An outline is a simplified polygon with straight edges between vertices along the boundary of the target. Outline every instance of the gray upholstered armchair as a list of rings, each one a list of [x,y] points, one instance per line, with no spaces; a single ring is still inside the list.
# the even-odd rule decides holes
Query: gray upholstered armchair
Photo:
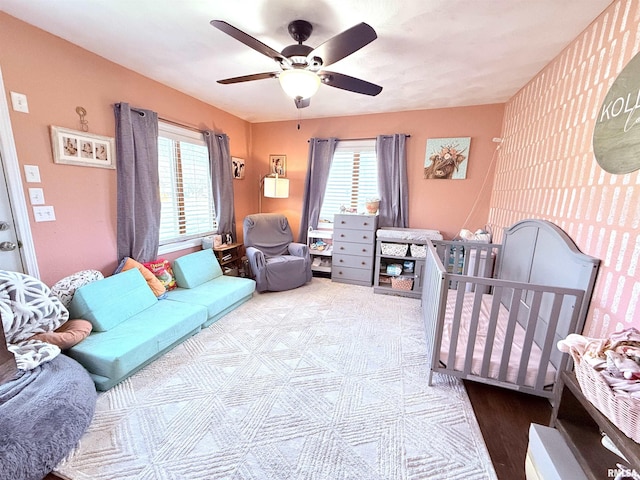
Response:
[[[283,214],[253,214],[246,217],[243,222],[244,242],[251,269],[255,277],[257,291],[281,291],[296,288],[303,285],[312,279],[311,262],[307,245],[293,242],[293,235],[287,219]]]

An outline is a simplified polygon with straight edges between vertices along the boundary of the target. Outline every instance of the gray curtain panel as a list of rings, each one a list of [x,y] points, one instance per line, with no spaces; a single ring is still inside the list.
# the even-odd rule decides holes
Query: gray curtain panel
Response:
[[[160,208],[158,161],[158,117],[156,112],[131,107],[126,103],[119,103],[114,105],[116,124],[117,184],[117,250],[118,260],[128,256],[140,262],[152,261],[157,258],[159,236]]]
[[[236,231],[234,200],[232,163],[229,145],[229,139],[227,135],[215,133],[211,131],[207,131],[204,136],[209,152],[209,156],[213,196],[216,211],[219,233],[231,233],[235,242],[237,238]]]
[[[317,228],[318,221],[334,152],[335,151],[338,139],[333,137],[328,139],[311,138],[309,141],[309,149],[307,173],[305,183],[302,214],[300,222],[299,239],[299,243],[306,243],[309,226]]]
[[[395,227],[404,228],[408,227],[408,184],[406,158],[406,134],[395,134],[393,135],[381,135],[376,138],[376,149],[378,164],[378,181],[381,200],[379,209],[378,222],[378,227]]]

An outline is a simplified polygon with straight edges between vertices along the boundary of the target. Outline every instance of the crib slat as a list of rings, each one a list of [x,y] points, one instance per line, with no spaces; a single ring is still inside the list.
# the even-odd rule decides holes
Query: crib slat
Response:
[[[462,311],[464,303],[464,283],[460,282],[457,282],[456,297],[456,302],[453,317],[451,321],[451,333],[448,356],[447,359],[447,367],[452,370],[455,370],[455,361],[459,334],[462,315]]]
[[[478,252],[480,256],[479,255],[480,260],[478,262],[478,267],[483,266],[483,271],[478,273],[481,276],[486,278],[491,276],[491,274],[493,267],[492,248],[488,245],[482,248],[480,252]]]
[[[532,346],[539,317],[540,306],[544,292],[537,290],[533,292],[533,297],[529,311],[526,325],[524,342],[522,348],[518,372],[517,381],[518,385],[524,385],[527,372],[529,369],[529,363]],[[538,372],[542,369],[541,365],[536,365]]]
[[[492,297],[492,302],[486,337],[487,339],[485,346],[483,357],[481,373],[481,377],[486,378],[489,376],[489,371],[495,338],[495,334],[498,321],[498,316],[501,305],[502,292],[503,288],[501,285],[494,288],[494,293]]]
[[[559,330],[560,315],[553,317],[549,324],[549,328],[544,343],[541,347],[542,352],[541,355],[542,361],[549,363],[553,363],[557,372],[565,370],[569,359],[567,355],[561,355],[560,362],[556,365],[551,359],[551,355],[556,347],[558,328]],[[572,310],[568,325],[562,330],[561,337],[564,338],[570,333],[576,331],[580,317],[580,307],[584,299],[584,291],[577,291],[573,293],[564,294],[562,301],[564,305],[564,299],[568,296],[574,298],[574,303],[570,307]],[[543,378],[539,378],[535,386],[541,388],[545,387]]]
[[[471,373],[474,356],[474,352],[481,307],[482,305],[482,290],[478,288],[474,288],[475,292],[473,299],[472,314],[469,328],[469,332],[467,340],[467,346],[464,365],[464,374],[467,375]]]
[[[515,328],[516,327],[518,312],[522,295],[522,289],[512,288],[512,295],[509,307],[509,315],[507,328],[505,334],[503,349],[500,365],[498,379],[501,381],[507,381],[507,372],[509,365],[509,363]]]
[[[542,351],[540,365],[546,368],[539,368],[535,386],[536,389],[542,389],[545,385],[546,370],[549,364],[552,349],[555,343],[554,334],[556,330],[565,296],[567,295],[554,293],[554,297],[553,304],[545,338],[544,345],[540,347]],[[575,303],[573,309],[572,322],[572,329],[576,327],[574,321],[577,322],[579,308],[575,307],[581,303]],[[581,299],[576,301],[582,302]]]

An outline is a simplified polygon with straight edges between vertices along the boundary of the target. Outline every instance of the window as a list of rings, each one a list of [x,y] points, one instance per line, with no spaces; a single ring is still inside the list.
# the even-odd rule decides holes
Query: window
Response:
[[[333,215],[340,212],[341,207],[354,208],[360,212],[365,210],[364,204],[369,198],[378,197],[377,160],[375,149],[375,139],[368,140],[346,141],[339,141],[334,154],[325,192],[323,203],[320,214],[320,222],[326,221],[333,222]]]
[[[161,214],[159,241],[162,254],[175,249],[166,247],[170,244],[180,248],[201,243],[199,238],[215,233],[217,229],[210,174],[208,149],[201,133],[160,122],[158,143]]]

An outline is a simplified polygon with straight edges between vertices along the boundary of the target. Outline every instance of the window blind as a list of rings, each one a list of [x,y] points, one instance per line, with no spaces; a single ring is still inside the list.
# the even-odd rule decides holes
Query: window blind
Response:
[[[368,140],[339,141],[333,157],[322,207],[320,214],[320,221],[333,222],[333,214],[340,213],[341,207],[354,208],[358,211],[364,211],[364,204],[369,198],[378,197],[377,160],[375,149],[375,139]]]
[[[159,136],[158,141],[161,214],[159,245],[163,245],[213,234],[217,230],[215,211],[211,186],[208,152],[202,134],[168,124],[159,123]]]

